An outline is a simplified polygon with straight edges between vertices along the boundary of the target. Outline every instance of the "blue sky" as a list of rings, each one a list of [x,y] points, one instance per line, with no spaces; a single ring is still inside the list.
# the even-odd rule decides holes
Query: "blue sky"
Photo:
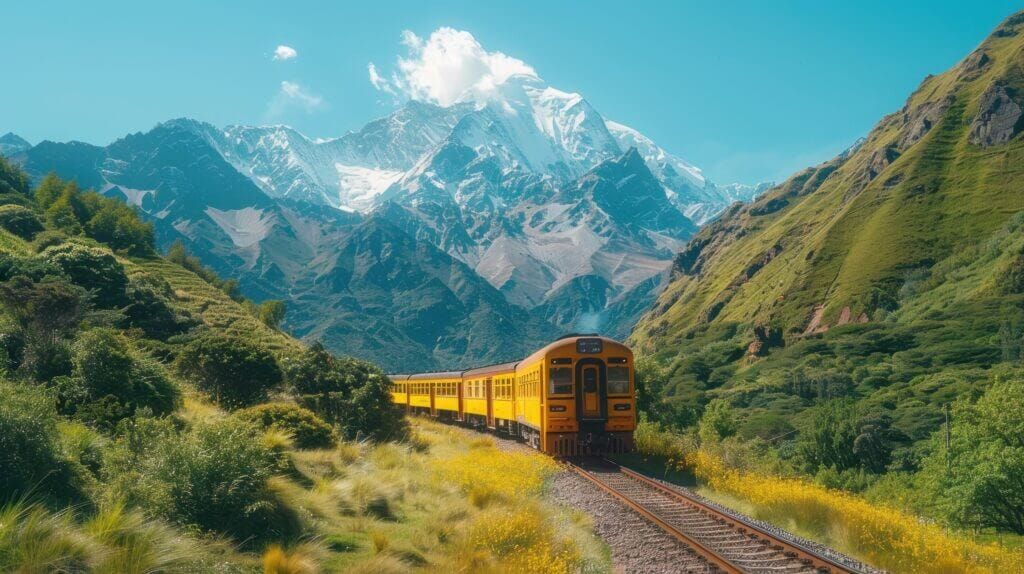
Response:
[[[375,88],[368,79],[369,62],[387,79],[401,57],[410,56],[401,36],[407,30],[426,40],[441,26],[469,32],[484,49],[519,59],[555,88],[582,93],[605,116],[640,130],[665,148],[699,166],[716,182],[781,180],[794,171],[834,155],[871,128],[883,114],[896,110],[926,74],[942,72],[972,50],[1000,21],[1024,3],[1007,1],[853,2],[556,2],[378,2],[313,2],[16,2],[4,4],[5,31],[0,37],[4,82],[0,89],[0,132],[12,131],[32,141],[77,139],[103,145],[129,132],[145,131],[163,119],[185,116],[222,124],[288,123],[313,137],[338,136],[394,109],[396,97]],[[274,59],[279,44],[295,49],[295,57]]]

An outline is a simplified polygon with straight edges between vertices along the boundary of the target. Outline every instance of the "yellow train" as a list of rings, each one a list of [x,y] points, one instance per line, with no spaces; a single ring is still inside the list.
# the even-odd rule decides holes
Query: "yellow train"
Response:
[[[519,361],[460,371],[391,375],[393,401],[406,407],[408,413],[423,413],[439,418],[497,430],[522,438],[539,450],[557,456],[571,456],[632,451],[636,420],[634,358],[631,350],[623,344],[607,338],[595,336],[571,335],[557,340]]]

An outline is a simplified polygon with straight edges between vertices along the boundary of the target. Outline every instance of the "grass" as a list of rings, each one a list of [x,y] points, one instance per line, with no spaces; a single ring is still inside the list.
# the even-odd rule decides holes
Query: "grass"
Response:
[[[963,532],[950,530],[901,510],[869,501],[846,492],[829,489],[800,478],[771,475],[755,470],[740,470],[727,464],[719,454],[699,447],[682,437],[644,425],[638,436],[638,447],[650,466],[656,466],[659,461],[690,473],[697,478],[702,495],[759,519],[767,521],[806,537],[829,545],[878,567],[897,573],[998,572],[1024,572],[1024,552],[1012,545],[1005,545]]]

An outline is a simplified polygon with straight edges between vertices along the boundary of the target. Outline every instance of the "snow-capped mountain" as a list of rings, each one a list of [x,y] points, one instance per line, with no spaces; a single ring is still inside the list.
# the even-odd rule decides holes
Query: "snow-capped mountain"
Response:
[[[756,196],[760,187],[714,185],[698,168],[674,156],[637,131],[605,118],[580,95],[560,91],[527,74],[508,77],[484,100],[440,106],[413,101],[356,132],[316,141],[287,126],[220,128],[190,119],[172,120],[102,147],[76,142],[45,142],[30,148],[9,137],[15,156],[35,178],[51,171],[138,207],[155,222],[161,245],[181,239],[211,267],[240,280],[244,292],[256,298],[280,298],[289,301],[288,326],[298,334],[320,339],[337,351],[359,354],[393,368],[430,368],[509,358],[559,331],[584,329],[622,337],[661,290],[675,254],[698,227],[734,201]],[[495,344],[511,332],[521,347]]]
[[[313,140],[286,126],[256,127],[230,126],[222,130],[212,129],[207,136],[225,158],[271,196],[320,203],[342,209],[367,213],[389,198],[384,192],[448,140],[456,141],[483,157],[494,157],[500,169],[547,175],[558,181],[571,181],[606,160],[620,156],[634,146],[665,189],[668,198],[688,217],[699,225],[711,219],[737,198],[705,178],[700,169],[671,154],[634,129],[605,118],[580,95],[555,89],[534,76],[516,75],[497,86],[491,98],[482,103],[462,103],[444,107],[412,100],[385,118],[367,124],[364,128],[335,139]]]

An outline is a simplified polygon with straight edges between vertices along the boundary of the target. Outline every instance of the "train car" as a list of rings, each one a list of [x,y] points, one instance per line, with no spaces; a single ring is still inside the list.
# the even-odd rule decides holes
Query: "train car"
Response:
[[[469,370],[391,376],[393,400],[409,411],[502,431],[520,437],[539,450],[557,456],[626,452],[632,449],[636,419],[634,358],[630,348],[616,341],[593,335],[570,335],[557,340],[520,361],[487,366]]]

